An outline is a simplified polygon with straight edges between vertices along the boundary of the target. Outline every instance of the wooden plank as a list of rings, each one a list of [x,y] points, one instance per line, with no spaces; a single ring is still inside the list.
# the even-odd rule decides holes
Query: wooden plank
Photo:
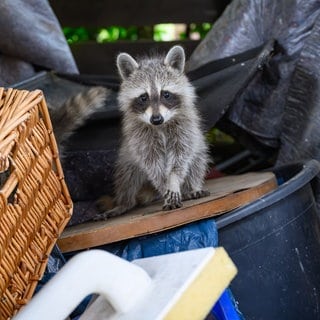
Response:
[[[168,0],[157,1],[135,0],[137,1],[127,0],[116,1],[100,0],[91,1],[85,0],[50,0],[50,3],[62,26],[75,27],[85,26],[88,27],[100,27],[113,25],[130,26],[141,26],[152,25],[160,23],[169,23],[212,22],[219,16],[226,5],[230,1],[222,0],[178,0],[174,1]]]
[[[184,206],[180,209],[169,211],[161,211],[162,201],[143,208],[138,208],[131,211],[124,215],[110,219],[106,221],[91,222],[67,228],[58,241],[58,245],[63,252],[75,251],[97,246],[122,240],[166,230],[192,222],[211,217],[230,211],[253,201],[276,188],[277,184],[274,173],[251,173],[235,176],[224,177],[207,181],[206,186],[212,194],[208,197],[184,202]]]
[[[199,42],[197,41],[188,40],[184,41],[163,42],[145,41],[136,41],[132,42],[126,41],[117,41],[117,42],[98,44],[100,43],[90,42],[74,44],[70,46],[77,65],[81,74],[117,74],[115,62],[117,55],[121,52],[127,52],[134,56],[137,56],[143,54],[147,54],[151,50],[157,52],[163,52],[168,51],[170,47],[176,44],[182,45],[185,49],[187,58],[189,57]]]

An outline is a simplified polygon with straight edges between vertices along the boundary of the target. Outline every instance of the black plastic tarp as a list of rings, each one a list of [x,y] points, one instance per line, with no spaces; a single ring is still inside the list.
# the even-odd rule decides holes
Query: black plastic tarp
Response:
[[[26,1],[22,0],[0,0],[0,28],[1,32],[0,43],[0,86],[7,86],[26,79],[35,75],[39,70],[39,68],[63,72],[76,73],[78,70],[62,31],[58,21],[48,1],[36,0],[30,0]]]
[[[217,113],[222,115],[219,119],[225,126],[230,128],[242,142],[250,144],[250,138],[264,145],[274,148],[279,152],[277,163],[285,163],[310,158],[320,159],[318,136],[320,113],[319,87],[320,37],[319,29],[320,17],[320,0],[233,0],[208,34],[193,53],[188,63],[188,71],[196,69],[206,63],[245,52],[274,40],[276,45],[273,55],[261,72],[257,72],[255,76],[247,83],[243,83],[241,95],[237,95],[221,114],[221,108],[218,102]],[[211,114],[215,112],[215,100],[204,106],[210,110]],[[231,92],[233,84],[229,81]],[[235,83],[239,76],[235,74]],[[212,92],[216,88],[212,86]],[[213,120],[212,125],[216,124]]]

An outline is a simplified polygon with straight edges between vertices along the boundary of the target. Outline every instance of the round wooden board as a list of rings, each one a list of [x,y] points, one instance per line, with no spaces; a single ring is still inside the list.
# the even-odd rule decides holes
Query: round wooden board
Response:
[[[259,198],[277,187],[277,183],[275,175],[269,171],[265,173],[249,173],[240,175],[223,177],[206,181],[206,188],[211,192],[210,196],[201,199],[185,201],[182,208],[170,211],[161,211],[162,202],[157,202],[149,206],[135,209],[121,216],[108,219],[107,221],[89,222],[66,228],[58,241],[58,245],[63,252],[75,251],[149,234],[169,229],[203,219],[213,217],[232,210],[249,203]]]

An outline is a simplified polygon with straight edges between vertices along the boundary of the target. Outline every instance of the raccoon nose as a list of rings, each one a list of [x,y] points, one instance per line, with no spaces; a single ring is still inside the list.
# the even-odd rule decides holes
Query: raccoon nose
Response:
[[[151,124],[155,125],[159,125],[163,123],[164,120],[162,116],[160,115],[152,115],[150,119]]]

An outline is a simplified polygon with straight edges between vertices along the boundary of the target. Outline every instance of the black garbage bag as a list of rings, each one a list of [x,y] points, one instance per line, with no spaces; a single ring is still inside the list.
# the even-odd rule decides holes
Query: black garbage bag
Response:
[[[8,86],[27,79],[37,74],[39,70],[53,70],[62,72],[77,73],[78,70],[70,49],[61,29],[61,27],[48,1],[36,0],[30,0],[26,1],[20,0],[2,0],[0,3],[0,28],[1,32],[0,43],[0,86]]]
[[[212,29],[192,54],[188,63],[188,70],[192,71],[211,61],[242,53],[267,43],[273,39],[276,43],[276,49],[271,59],[264,67],[263,72],[257,72],[249,82],[242,82],[242,90],[221,113],[221,106],[213,100],[202,107],[209,109],[211,114],[216,114],[219,119],[209,117],[210,125],[220,125],[244,143],[250,146],[253,141],[264,146],[271,147],[278,151],[277,164],[312,158],[320,159],[319,145],[317,137],[320,113],[318,106],[320,102],[318,93],[320,72],[318,66],[320,59],[319,42],[320,2],[316,0],[234,0],[215,24]],[[228,80],[227,85],[232,89],[234,82]],[[215,86],[210,89],[215,92]]]
[[[209,62],[187,73],[189,78],[196,89],[199,97],[198,102],[204,121],[204,123],[207,129],[212,128],[233,105],[245,94],[252,82],[258,79],[263,79],[263,92],[259,92],[260,95],[266,95],[272,92],[278,80],[278,75],[274,72],[271,74],[270,64],[275,54],[279,50],[275,41],[271,40],[263,46],[251,49],[242,53]]]

